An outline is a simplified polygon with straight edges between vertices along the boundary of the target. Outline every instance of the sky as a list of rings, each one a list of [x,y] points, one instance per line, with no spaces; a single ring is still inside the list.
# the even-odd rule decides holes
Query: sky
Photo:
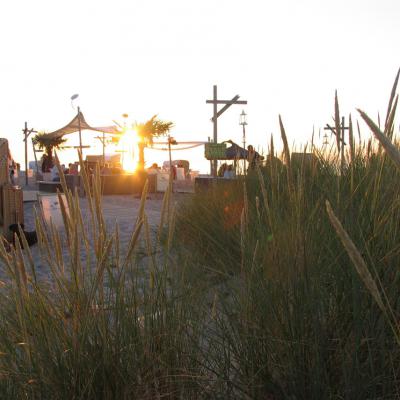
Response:
[[[400,36],[400,0],[200,0],[112,0],[12,0],[0,5],[0,35],[1,39],[0,76],[0,137],[8,137],[13,157],[23,165],[23,130],[25,120],[29,128],[50,132],[67,124],[76,114],[70,99],[74,93],[80,94],[74,106],[79,105],[88,123],[94,126],[111,125],[113,120],[123,123],[122,113],[128,113],[127,122],[144,121],[156,114],[162,119],[175,122],[171,133],[178,141],[206,141],[212,134],[212,106],[205,101],[212,98],[213,85],[217,85],[219,98],[230,99],[236,95],[249,102],[246,106],[232,105],[218,120],[218,141],[230,139],[242,143],[242,129],[239,125],[239,115],[243,108],[247,114],[246,142],[266,151],[272,133],[278,147],[279,139],[278,114],[282,116],[289,142],[297,149],[309,140],[314,127],[316,133],[333,119],[334,107],[334,92],[338,91],[341,115],[357,117],[356,108],[361,108],[377,120],[378,111],[384,117],[393,82],[400,64],[399,42]],[[189,152],[176,152],[172,158],[186,158],[192,160],[192,168],[205,172],[209,164],[203,158],[203,147]],[[86,153],[99,153],[99,142],[93,133],[85,132],[84,144],[94,146]],[[66,150],[59,157],[66,160],[76,157]],[[362,124],[363,133],[368,136],[368,129]],[[29,151],[29,160],[33,160],[33,153]],[[157,158],[168,158],[164,153]]]

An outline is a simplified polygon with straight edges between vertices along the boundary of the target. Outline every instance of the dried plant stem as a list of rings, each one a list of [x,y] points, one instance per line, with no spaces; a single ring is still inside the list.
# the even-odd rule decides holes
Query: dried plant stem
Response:
[[[400,346],[400,332],[398,324],[390,307],[385,305],[380,292],[364,260],[353,242],[347,232],[343,227],[341,223],[334,213],[330,204],[329,201],[326,201],[326,208],[330,221],[343,245],[355,268],[358,274],[371,295],[387,319],[398,343]],[[387,296],[384,293],[385,299],[387,303]]]
[[[382,133],[378,126],[376,125],[366,113],[359,109],[358,111],[373,133],[382,145],[385,150],[390,158],[395,164],[400,169],[400,151],[396,148],[388,137]]]

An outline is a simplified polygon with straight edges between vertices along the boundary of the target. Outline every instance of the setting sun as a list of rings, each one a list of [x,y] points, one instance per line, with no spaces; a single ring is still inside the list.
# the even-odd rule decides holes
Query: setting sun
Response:
[[[119,142],[118,147],[122,154],[121,160],[123,169],[128,172],[133,172],[136,170],[138,161],[138,146],[137,148],[138,140],[138,136],[136,130],[127,130],[122,136]]]

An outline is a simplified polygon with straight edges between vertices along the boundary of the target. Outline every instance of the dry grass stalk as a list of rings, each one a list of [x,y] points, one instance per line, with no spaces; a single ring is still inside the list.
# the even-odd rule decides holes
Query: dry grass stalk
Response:
[[[240,236],[241,256],[241,272],[243,278],[244,270],[245,250],[246,226],[245,217],[246,219],[244,207],[241,212],[240,229]]]
[[[357,128],[358,138],[358,142],[361,143],[361,134],[359,122],[357,119]]]
[[[77,224],[77,225],[82,236],[82,239],[87,251],[89,251],[89,247],[90,247],[88,235],[83,219],[81,211],[79,197],[77,192],[76,191],[73,201],[73,218]]]
[[[387,113],[385,121],[385,131],[390,131],[387,127],[391,125],[389,121],[391,112],[393,108],[393,103],[395,96],[399,79],[400,73],[400,69],[399,67],[392,89],[391,94],[388,105]]]
[[[122,265],[124,269],[128,264],[131,258],[140,234],[141,228],[143,224],[143,219],[139,221],[138,221],[136,225],[135,230],[132,235],[124,261]]]
[[[264,208],[265,210],[267,221],[271,230],[272,230],[272,222],[270,209],[268,199],[268,194],[265,187],[265,183],[260,168],[257,168],[258,178],[260,185],[263,197]]]
[[[281,135],[284,146],[284,156],[286,161],[287,167],[287,177],[289,190],[292,194],[294,192],[293,175],[292,173],[291,162],[290,150],[288,145],[286,133],[283,124],[280,114],[279,116],[279,120]]]
[[[167,189],[163,197],[163,200],[161,210],[160,220],[157,237],[159,242],[161,237],[162,231],[164,224],[166,214],[168,209],[169,209],[170,199],[172,191],[172,186],[168,185]]]
[[[118,269],[119,267],[120,259],[119,261],[120,253],[120,249],[119,242],[120,244],[119,233],[119,228],[118,223],[116,220],[114,232],[115,240],[114,250],[115,256],[115,265]]]
[[[341,139],[344,140],[344,138],[341,138],[341,124],[340,117],[339,104],[338,100],[337,91],[335,91],[335,119],[334,117],[336,135],[336,139],[338,151],[340,152],[341,144]]]
[[[143,220],[145,204],[146,202],[148,191],[148,180],[146,179],[144,186],[142,191],[140,204],[138,212],[137,221],[142,220]]]
[[[329,218],[348,255],[352,261],[358,274],[381,310],[387,315],[387,311],[382,299],[381,295],[375,282],[366,264],[355,245],[344,228],[339,220],[334,213],[330,204],[329,201],[326,201],[326,207]]]
[[[350,156],[350,162],[351,164],[354,162],[355,158],[355,147],[353,131],[353,127],[351,115],[350,113],[349,118],[349,138]]]
[[[63,190],[63,192],[66,196],[68,204],[70,205],[72,200],[71,198],[71,194],[67,187],[67,186],[63,170],[62,170],[57,153],[56,151],[55,154],[55,162],[58,172],[60,178],[60,182]]]
[[[147,216],[144,212],[144,223],[145,241],[147,256],[149,259],[149,266],[151,270],[155,270],[155,261],[154,261],[152,245],[151,240],[150,229]]]
[[[273,139],[273,135],[271,133],[270,148],[270,152],[269,157],[270,155],[270,160],[272,163],[272,160],[275,154],[274,143]]]
[[[258,253],[259,244],[259,240],[257,240],[256,243],[253,254],[252,261],[252,266],[251,270],[253,273],[254,268],[256,264],[256,260]]]
[[[43,220],[36,214],[35,223],[36,230],[38,237],[38,244],[40,247],[40,251],[42,255],[45,259],[50,269],[53,278],[60,288],[63,286],[59,284],[64,276],[60,275],[64,272],[55,268],[53,261],[53,254],[51,250],[52,246],[51,247],[50,242],[46,232],[45,231]]]
[[[385,126],[384,134],[390,138],[390,140],[393,136],[394,128],[394,121],[397,107],[398,103],[398,96],[396,96],[393,106],[393,107],[389,115],[387,122]]]
[[[314,146],[315,129],[314,125],[313,124],[313,126],[311,140],[311,150],[313,150]]]
[[[372,141],[373,140],[369,139],[367,145],[367,159],[370,159],[372,152]]]
[[[103,215],[101,201],[102,197],[101,192],[100,166],[97,162],[94,178],[93,190],[94,196],[94,207],[96,218],[98,230],[98,236],[97,240],[99,241],[98,246],[101,248],[105,240],[106,234],[106,226]]]
[[[249,221],[249,208],[247,190],[246,183],[244,180],[243,185],[243,197],[244,205],[243,209],[244,213],[244,221],[246,230],[247,230]]]
[[[356,155],[355,154],[355,147],[353,131],[353,127],[351,115],[350,113],[349,118],[349,137],[350,157],[350,171],[351,175],[350,180],[350,184],[351,192],[353,192],[354,188],[354,168],[355,168],[354,164]]]
[[[8,273],[13,280],[15,280],[15,275],[14,268],[12,262],[12,256],[7,251],[4,244],[4,240],[1,240],[2,238],[0,240],[0,258],[4,263]]]
[[[53,255],[52,264],[57,266],[57,267],[60,271],[64,271],[63,259],[62,254],[62,247],[61,243],[60,236],[54,224],[51,224],[50,227],[50,235],[49,235],[52,242]]]
[[[374,123],[366,113],[359,109],[358,111],[373,133],[378,140],[382,145],[388,155],[399,169],[400,167],[400,153],[398,149],[393,145],[390,139],[383,133],[381,131],[378,126]],[[370,142],[368,146],[370,148]],[[368,149],[368,154],[370,151]]]
[[[93,232],[93,239],[95,242],[96,230],[95,217],[93,201],[93,195],[87,170],[84,163],[81,152],[79,150],[78,153],[80,168],[80,173],[81,179],[83,183],[84,189],[88,203],[91,217],[91,224]]]
[[[114,237],[111,237],[111,238],[107,240],[104,247],[101,252],[101,256],[99,260],[98,261],[96,268],[96,275],[94,283],[92,289],[91,294],[89,297],[89,302],[90,304],[96,292],[99,287],[103,288],[103,279],[105,267],[106,267],[110,252],[111,252],[112,244],[114,240]]]
[[[280,114],[279,117],[279,121],[281,136],[284,147],[284,154],[286,163],[289,171],[291,171],[291,165],[290,150],[288,144],[286,133],[284,128],[282,120]]]
[[[20,292],[21,298],[23,298],[28,295],[28,279],[25,267],[25,264],[20,243],[16,234],[15,235],[14,239],[15,243],[15,250],[12,252],[15,271],[15,275],[17,278],[17,285]]]
[[[255,196],[255,197],[256,210],[258,219],[259,223],[261,221],[260,208],[260,201],[258,196]]]
[[[170,208],[170,210],[168,222],[168,229],[167,248],[167,255],[171,254],[170,253],[170,250],[172,246],[174,234],[176,218],[176,204],[172,204]]]
[[[57,190],[58,199],[63,220],[68,242],[70,241],[70,235],[72,224],[72,220],[68,215],[66,206],[64,203],[63,198],[60,192],[58,191]],[[71,205],[72,203],[72,198],[71,200]],[[70,206],[69,209],[71,209]]]

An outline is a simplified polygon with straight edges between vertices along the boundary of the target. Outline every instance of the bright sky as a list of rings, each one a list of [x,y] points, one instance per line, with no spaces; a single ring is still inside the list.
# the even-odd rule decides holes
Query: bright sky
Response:
[[[122,121],[122,113],[128,113],[131,121],[144,121],[155,114],[176,124],[171,134],[178,140],[205,140],[212,135],[212,106],[204,102],[212,98],[212,85],[217,84],[220,98],[229,99],[238,94],[249,103],[246,107],[234,105],[219,118],[219,140],[231,139],[241,144],[242,132],[237,120],[243,107],[248,115],[247,142],[266,149],[272,131],[278,140],[279,131],[278,114],[282,115],[290,143],[300,144],[308,140],[314,125],[316,131],[332,120],[335,90],[338,90],[341,112],[346,115],[360,107],[376,119],[379,110],[384,117],[393,80],[400,65],[400,0],[394,0],[201,0],[196,1],[182,0],[14,0],[5,2],[0,7],[1,66],[0,85],[0,136],[8,138],[15,158],[23,165],[23,127],[26,120],[30,129],[50,131],[60,128],[71,120],[75,114],[70,101],[71,94],[79,93],[79,104],[89,124],[96,126],[111,125],[113,120]],[[203,148],[190,153],[193,168],[207,169],[208,163],[200,161]],[[95,142],[92,133],[88,144]],[[59,156],[68,158],[66,150]]]

